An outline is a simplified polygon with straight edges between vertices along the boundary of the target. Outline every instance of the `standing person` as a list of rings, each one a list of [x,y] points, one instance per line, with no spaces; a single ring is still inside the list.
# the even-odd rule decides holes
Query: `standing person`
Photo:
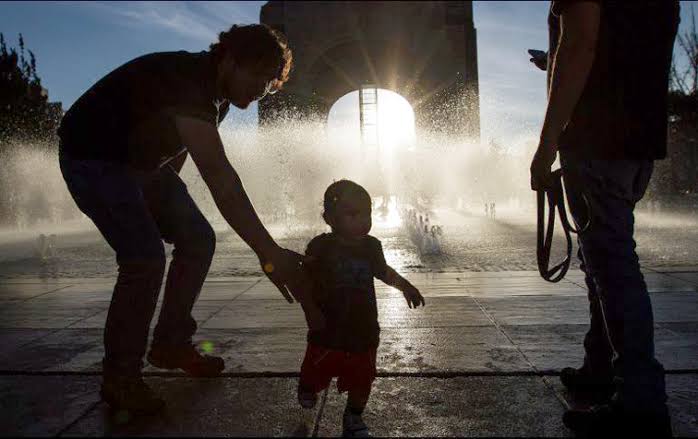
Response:
[[[307,246],[305,265],[314,285],[311,296],[313,307],[319,309],[323,319],[314,319],[308,314],[309,330],[307,336],[308,344],[301,370],[297,398],[303,408],[313,408],[317,401],[317,393],[328,387],[333,377],[338,376],[337,386],[340,392],[349,391],[343,419],[344,437],[368,437],[368,429],[362,418],[376,372],[376,352],[379,342],[379,330],[374,277],[401,291],[411,309],[425,304],[424,298],[416,288],[386,263],[380,241],[369,235],[371,227],[371,197],[363,187],[349,180],[340,180],[329,186],[324,195],[324,219],[333,231],[313,238]],[[313,320],[325,322],[314,326]],[[304,309],[312,308],[304,304]]]
[[[162,308],[147,359],[155,367],[171,369],[179,368],[193,376],[216,376],[224,369],[223,358],[199,354],[191,342],[197,326],[191,312],[207,274],[215,248],[215,233],[191,198],[178,174],[188,154],[192,157],[224,218],[245,242],[255,251],[269,278],[291,302],[286,288],[298,278],[300,256],[277,245],[259,220],[237,173],[226,157],[217,128],[231,104],[243,109],[266,94],[278,90],[288,78],[292,56],[285,37],[264,25],[233,26],[205,51],[199,53],[177,52],[153,53],[134,59],[106,75],[79,98],[66,114],[60,127],[60,167],[68,188],[78,206],[94,223],[116,254],[119,271],[108,313],[104,335],[105,350],[101,396],[114,408],[150,413],[159,410],[165,403],[142,381],[141,372],[149,331],[164,273],[166,261],[163,240],[174,244],[173,257],[169,267]]]
[[[596,434],[622,434],[653,437],[672,435],[667,407],[663,366],[655,359],[652,306],[641,271],[633,237],[634,207],[644,194],[653,169],[653,161],[666,157],[668,79],[674,42],[679,20],[679,3],[675,0],[639,2],[552,1],[549,19],[551,37],[549,55],[549,100],[538,149],[531,165],[531,185],[534,190],[548,187],[551,177],[551,168],[558,149],[571,212],[577,224],[583,224],[591,214],[589,230],[579,235],[580,257],[589,292],[591,325],[584,342],[586,360],[580,369],[565,368],[561,374],[562,383],[573,393],[600,388],[608,396],[589,409],[567,411],[562,420],[571,430]],[[585,196],[590,204],[590,214],[584,201]]]

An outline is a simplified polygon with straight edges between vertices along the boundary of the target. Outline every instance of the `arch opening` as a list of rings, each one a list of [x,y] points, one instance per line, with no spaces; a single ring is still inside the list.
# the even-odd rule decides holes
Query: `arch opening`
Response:
[[[388,159],[385,155],[390,155],[414,148],[416,139],[415,130],[415,116],[413,108],[407,100],[399,94],[389,90],[378,88],[375,117],[369,112],[365,113],[365,119],[375,119],[365,122],[369,125],[375,122],[375,142],[370,134],[362,136],[362,124],[360,96],[359,90],[352,91],[339,98],[331,107],[327,117],[327,131],[330,138],[341,143],[344,147],[360,150],[364,148],[364,153],[371,154],[370,149],[377,147],[379,156],[382,160]],[[368,127],[364,126],[364,133]]]

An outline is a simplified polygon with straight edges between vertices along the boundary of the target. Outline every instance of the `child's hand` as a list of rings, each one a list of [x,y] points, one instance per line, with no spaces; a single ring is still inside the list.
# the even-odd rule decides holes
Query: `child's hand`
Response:
[[[409,283],[403,291],[403,294],[408,304],[409,308],[417,308],[420,304],[425,307],[425,302],[424,298],[421,294],[417,288],[410,284]]]

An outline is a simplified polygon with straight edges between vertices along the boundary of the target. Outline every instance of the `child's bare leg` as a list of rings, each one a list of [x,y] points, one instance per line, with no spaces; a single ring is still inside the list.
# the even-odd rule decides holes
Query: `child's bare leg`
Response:
[[[349,390],[348,394],[347,403],[345,411],[355,415],[361,415],[365,408],[369,398],[370,394],[370,388],[368,391],[364,390],[356,391],[358,390]]]

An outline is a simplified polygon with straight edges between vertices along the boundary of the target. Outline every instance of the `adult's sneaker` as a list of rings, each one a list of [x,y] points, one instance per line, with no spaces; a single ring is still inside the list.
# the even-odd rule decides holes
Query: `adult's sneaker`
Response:
[[[109,405],[112,410],[124,410],[138,414],[153,414],[158,412],[163,408],[165,404],[164,400],[157,396],[147,384],[139,377],[109,376],[105,374],[100,393],[102,399]]]
[[[560,379],[562,383],[574,396],[583,397],[590,400],[593,403],[604,403],[609,402],[615,390],[612,374],[600,375],[592,374],[587,366],[583,366],[578,369],[569,367],[561,370]]]
[[[156,367],[166,369],[181,369],[191,376],[198,377],[215,377],[220,375],[225,367],[224,361],[221,357],[204,355],[198,352],[194,345],[190,344],[179,346],[160,345],[154,344],[151,348],[147,356],[148,363]]]

